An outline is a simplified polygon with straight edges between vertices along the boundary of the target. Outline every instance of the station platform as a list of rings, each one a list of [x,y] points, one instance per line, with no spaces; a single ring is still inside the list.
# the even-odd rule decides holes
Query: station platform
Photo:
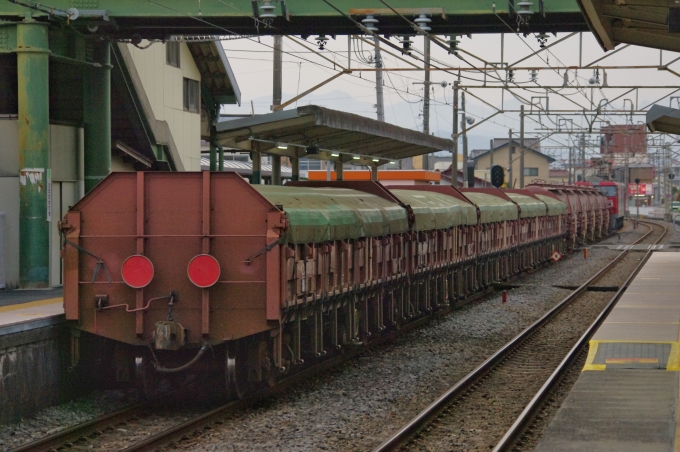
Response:
[[[64,315],[62,289],[32,290],[0,290],[0,336],[31,330],[57,324],[64,321]]]
[[[589,351],[583,371],[563,404],[546,430],[544,437],[535,450],[540,452],[581,451],[599,452],[658,451],[680,451],[680,413],[678,409],[678,397],[680,385],[680,253],[654,252],[589,342]]]

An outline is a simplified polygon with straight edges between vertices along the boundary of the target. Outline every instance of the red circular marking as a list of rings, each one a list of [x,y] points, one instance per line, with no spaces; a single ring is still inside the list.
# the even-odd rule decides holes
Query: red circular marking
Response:
[[[125,260],[121,269],[121,274],[124,282],[129,286],[136,289],[145,287],[152,281],[154,274],[154,268],[152,263],[147,257],[140,255],[132,255]]]
[[[221,272],[219,263],[212,255],[202,254],[194,257],[190,262],[188,266],[188,274],[189,278],[193,284],[200,288],[207,288],[213,286],[218,280]]]

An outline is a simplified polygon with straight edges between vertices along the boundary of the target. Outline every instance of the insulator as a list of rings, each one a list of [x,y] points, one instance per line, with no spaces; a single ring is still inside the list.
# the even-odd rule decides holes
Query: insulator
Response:
[[[260,11],[260,15],[259,15],[261,19],[273,19],[277,17],[274,13],[275,8],[271,3],[271,1],[269,1],[265,0],[261,6],[259,7]]]
[[[536,37],[539,43],[540,48],[545,48],[547,41],[549,37],[545,32],[540,32]]]
[[[431,23],[431,19],[429,18],[424,14],[420,14],[414,21],[423,31],[427,32],[431,31],[431,28],[429,27],[429,23]]]
[[[375,33],[378,31],[377,24],[378,24],[378,20],[373,17],[375,16],[371,15],[367,15],[367,17],[366,18],[362,20],[362,24],[369,30]]]
[[[404,52],[407,52],[411,50],[411,45],[412,47],[413,42],[408,35],[403,35],[399,42],[402,46]]]
[[[537,77],[538,75],[537,70],[531,70],[530,75],[530,82],[537,82]]]
[[[532,5],[533,7],[533,2],[529,1],[523,1],[518,3],[518,5],[519,9],[516,11],[518,15],[523,16],[529,16],[533,15],[533,11],[530,9]]]
[[[326,45],[328,41],[328,38],[324,35],[320,35],[316,38],[316,42],[318,46],[319,50],[324,50]]]
[[[454,53],[452,54],[457,54],[458,50],[458,45],[461,42],[457,39],[457,35],[450,35],[448,40],[446,41],[449,47],[449,51],[448,52],[449,54]]]

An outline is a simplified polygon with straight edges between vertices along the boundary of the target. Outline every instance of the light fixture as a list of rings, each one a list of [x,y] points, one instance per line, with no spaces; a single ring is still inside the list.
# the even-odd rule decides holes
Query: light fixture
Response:
[[[331,153],[331,156],[334,157],[339,157],[339,154],[337,153]]]
[[[379,162],[379,159],[372,159],[373,162]]]
[[[361,157],[357,156],[353,156],[353,160],[360,160]]]
[[[396,163],[396,161],[391,161],[390,164],[395,165]]]
[[[307,155],[318,154],[319,152],[319,146],[317,145],[308,145],[306,149],[306,153]]]
[[[288,148],[288,145],[284,143],[281,143],[277,144],[277,146],[278,149],[282,149],[284,150]]]

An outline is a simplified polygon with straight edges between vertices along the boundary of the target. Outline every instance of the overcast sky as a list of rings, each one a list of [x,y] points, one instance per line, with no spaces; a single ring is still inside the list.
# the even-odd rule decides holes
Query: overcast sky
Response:
[[[598,118],[581,114],[563,117],[573,120],[576,127],[587,127],[588,121],[594,121],[594,131],[602,124],[597,120],[605,120],[615,124],[626,124],[626,117],[612,114],[613,110],[636,108],[642,109],[655,102],[669,106],[669,96],[680,84],[680,78],[667,71],[628,68],[624,69],[605,69],[608,86],[670,86],[665,89],[643,88],[620,97],[627,89],[603,88],[604,74],[600,71],[598,85],[589,85],[589,79],[595,76],[593,69],[568,70],[569,88],[555,90],[549,97],[549,110],[560,110],[590,108],[592,102],[596,105],[603,99],[615,99]],[[226,40],[223,44],[242,93],[242,105],[223,108],[223,113],[251,113],[251,104],[256,114],[269,113],[272,100],[272,37]],[[297,106],[313,104],[376,118],[375,72],[357,72],[341,76],[300,100]],[[578,34],[518,64],[518,68],[551,67],[537,72],[538,84],[562,87],[566,66],[585,65],[606,55],[590,33],[583,33],[580,47]],[[412,84],[423,80],[423,71],[385,72],[384,81],[385,118],[387,122],[411,129],[423,130],[422,106],[423,85]],[[334,75],[333,63],[304,48],[291,39],[284,36],[283,75],[283,102]],[[504,112],[469,132],[470,149],[488,148],[490,138],[507,136],[509,128],[519,130],[519,114]],[[450,137],[452,129],[452,88],[433,85],[431,109],[430,130],[439,136]],[[459,37],[461,48],[487,62],[501,62],[501,34]],[[596,64],[603,66],[657,66],[660,60],[659,50],[630,46]],[[540,48],[535,36],[504,34],[503,62],[512,63]],[[498,108],[518,110],[521,102],[502,89],[470,88],[470,92]],[[530,71],[525,69],[515,71],[514,80],[525,89],[513,89],[516,94],[527,100],[545,96],[545,89],[530,81]],[[347,67],[348,37],[340,36],[335,40],[330,39],[322,54],[328,59]],[[543,114],[529,116],[525,123],[527,136],[535,136],[539,129],[556,128],[557,117]],[[433,63],[441,67],[470,68],[468,64],[432,44]],[[467,113],[478,122],[494,113],[495,109],[467,95]],[[373,47],[358,44],[351,54],[351,68],[370,67],[359,60],[371,58]],[[461,83],[467,86],[479,86],[484,78],[480,72],[463,71]],[[543,142],[544,148],[570,145],[569,135],[554,135]],[[384,68],[406,68],[411,66],[395,57],[383,53]],[[451,83],[456,79],[457,73],[432,72],[431,80]],[[662,56],[664,64],[680,56],[676,53],[664,51]],[[476,67],[484,67],[484,62],[469,56],[464,57]],[[417,36],[413,47],[422,51],[423,39]],[[316,50],[315,36],[311,36],[306,45]],[[568,35],[549,36],[548,44]],[[680,61],[669,66],[680,73]],[[633,122],[644,121],[644,114],[633,118]],[[418,60],[398,55],[418,65]],[[600,151],[593,147],[588,153],[593,154]],[[505,70],[497,73],[505,79]],[[545,100],[533,99],[545,106]],[[392,36],[391,41],[398,45],[398,40]],[[672,106],[679,107],[675,99]]]

